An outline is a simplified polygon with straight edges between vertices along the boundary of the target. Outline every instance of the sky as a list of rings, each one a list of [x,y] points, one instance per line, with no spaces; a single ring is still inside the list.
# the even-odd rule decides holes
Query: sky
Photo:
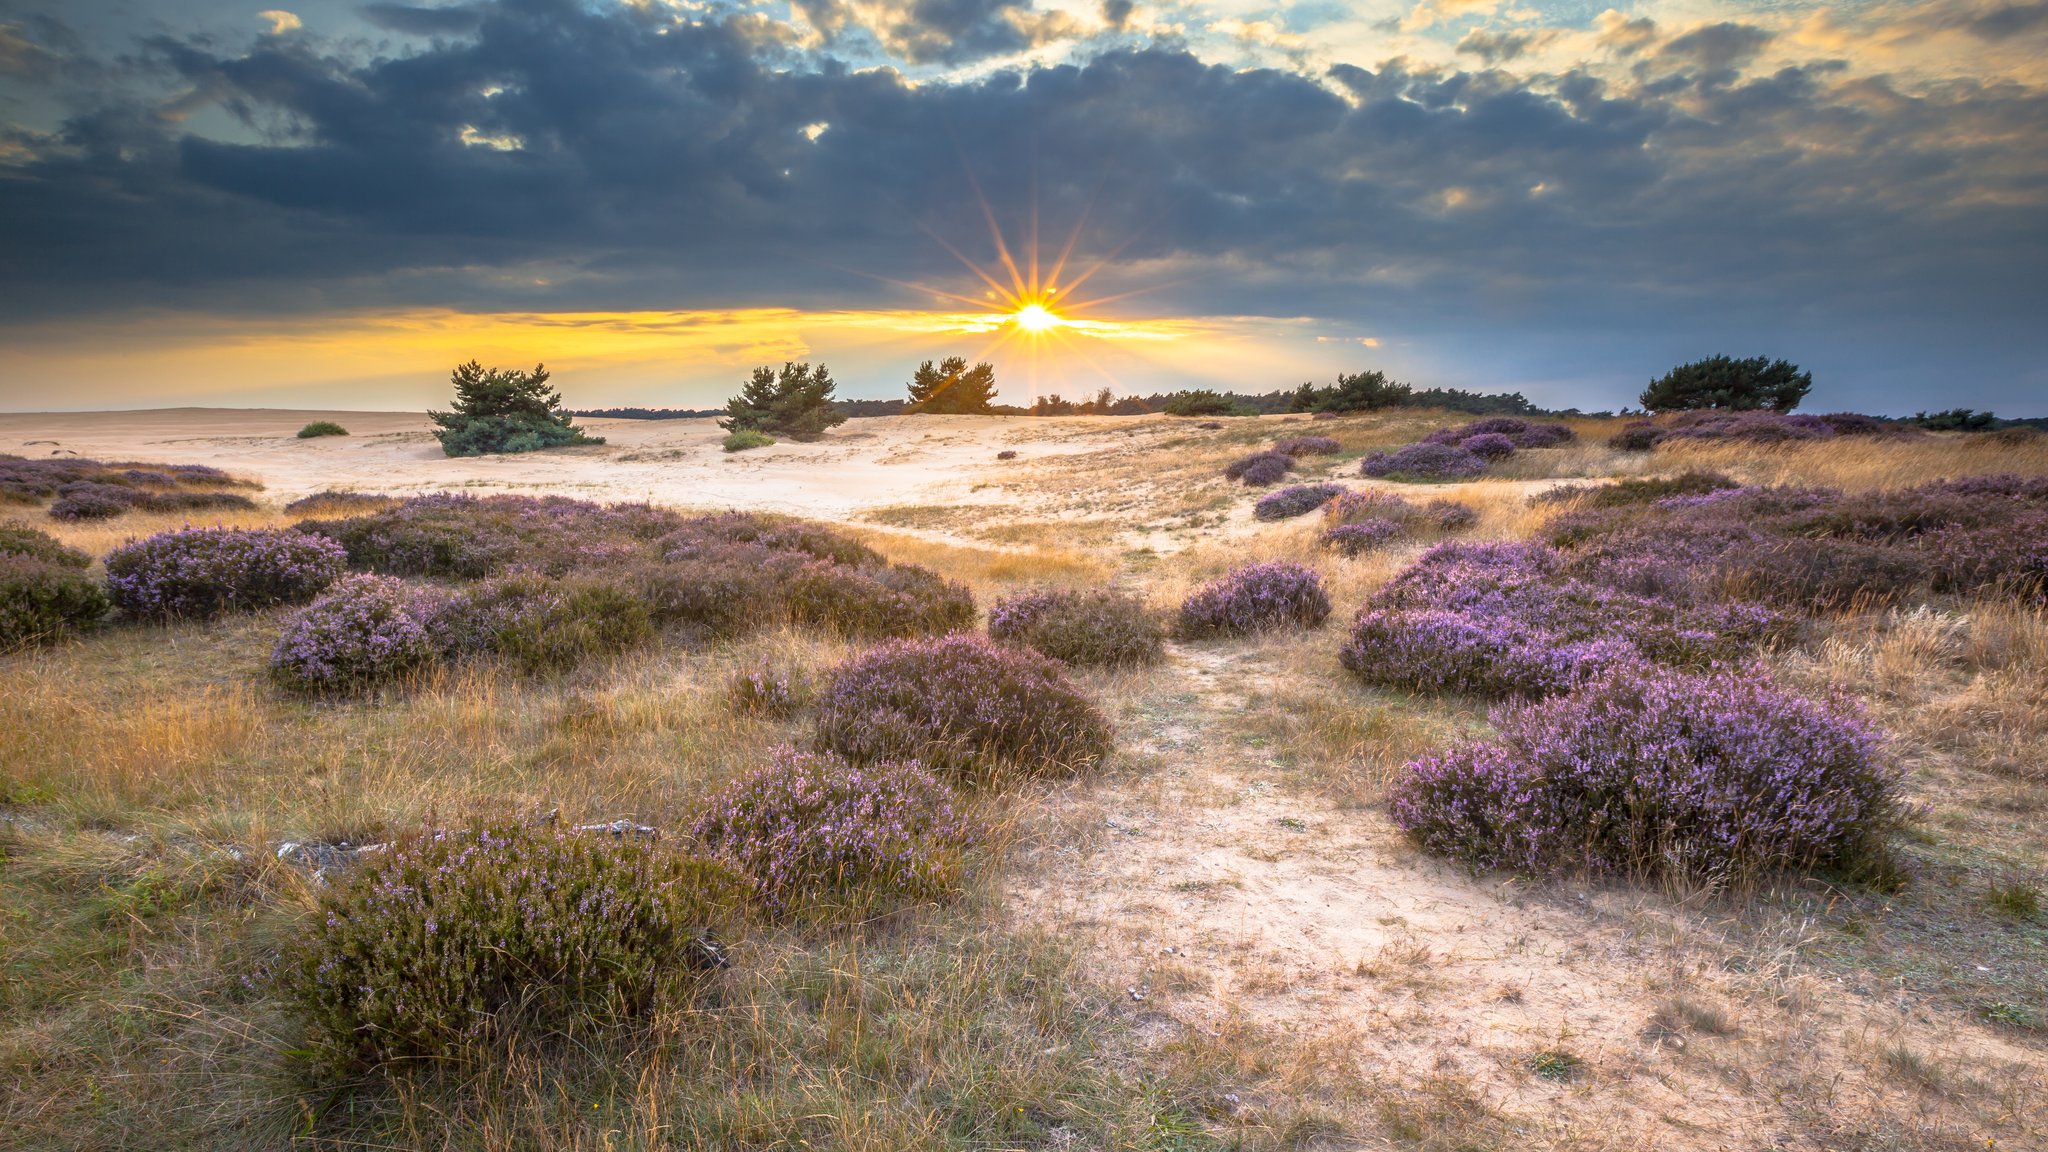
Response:
[[[571,406],[718,406],[758,363],[823,361],[848,397],[898,397],[919,361],[957,355],[996,362],[1003,400],[1208,387],[1258,393],[1374,368],[1419,386],[1519,392],[1548,407],[1620,408],[1669,366],[1712,354],[1785,356],[1815,374],[1809,410],[2048,412],[2048,1],[1528,0],[497,0],[417,5],[330,0],[0,0],[0,410],[200,406],[403,409],[443,402],[454,363],[547,364]],[[1054,319],[1020,324],[1015,312],[1037,301]]]

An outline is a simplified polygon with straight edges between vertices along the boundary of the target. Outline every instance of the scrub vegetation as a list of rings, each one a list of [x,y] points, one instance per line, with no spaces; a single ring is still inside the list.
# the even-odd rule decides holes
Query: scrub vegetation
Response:
[[[969,473],[850,525],[590,496],[325,491],[278,509],[226,472],[75,460],[0,460],[0,490],[18,505],[0,540],[0,1128],[25,1148],[1488,1149],[2028,1147],[2048,1125],[2048,846],[2048,449],[2040,439],[1821,420],[1825,435],[1730,430],[1810,426],[1775,406],[1556,422],[1419,410],[1369,374],[1303,393],[1297,417],[1005,420]],[[738,434],[815,435],[824,370],[789,365],[728,410]],[[67,519],[47,513],[68,485],[239,496],[238,505]]]

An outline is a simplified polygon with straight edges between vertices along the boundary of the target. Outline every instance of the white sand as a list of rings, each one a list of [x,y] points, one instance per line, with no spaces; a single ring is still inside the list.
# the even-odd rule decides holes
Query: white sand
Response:
[[[882,417],[851,420],[814,444],[783,443],[734,455],[721,451],[722,432],[711,419],[661,421],[579,420],[608,444],[517,455],[454,459],[444,456],[423,414],[244,409],[181,408],[125,412],[0,414],[0,452],[32,457],[63,453],[106,460],[209,464],[264,483],[267,498],[280,502],[329,488],[405,494],[446,489],[558,493],[600,500],[646,500],[674,506],[761,508],[838,519],[862,508],[929,501],[972,502],[973,480],[1007,447],[1023,459],[1086,449],[1084,445],[1047,434],[1100,422],[1089,418],[1049,420],[1020,417]],[[341,423],[352,435],[299,440],[296,430],[320,418]]]

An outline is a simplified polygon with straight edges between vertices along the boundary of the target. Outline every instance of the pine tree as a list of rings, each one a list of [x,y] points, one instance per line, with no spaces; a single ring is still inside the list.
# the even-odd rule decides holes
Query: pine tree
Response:
[[[964,358],[956,356],[947,358],[936,366],[928,359],[918,367],[909,386],[909,412],[935,414],[985,414],[991,411],[996,389],[993,365],[986,362],[978,363],[970,370]]]
[[[548,386],[549,372],[540,364],[531,373],[505,369],[485,369],[475,359],[453,369],[452,378],[456,394],[452,411],[427,413],[439,429],[435,434],[449,457],[528,451],[575,444],[603,444],[603,439],[586,435],[561,408],[560,394]]]
[[[824,365],[785,363],[779,372],[767,366],[756,368],[738,395],[729,400],[720,426],[730,432],[749,430],[800,441],[817,440],[828,429],[848,419],[833,403],[835,384]]]
[[[1721,354],[1676,367],[1662,377],[1653,380],[1639,398],[1644,409],[1654,412],[1713,408],[1739,410],[1766,408],[1783,413],[1795,409],[1812,385],[1812,376],[1792,363],[1760,356],[1739,360]]]

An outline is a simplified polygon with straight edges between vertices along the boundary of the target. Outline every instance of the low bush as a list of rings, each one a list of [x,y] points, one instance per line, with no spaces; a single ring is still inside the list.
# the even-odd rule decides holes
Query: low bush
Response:
[[[305,517],[342,516],[389,510],[402,502],[400,498],[388,495],[342,490],[328,490],[301,497],[284,505],[283,510],[287,514]]]
[[[1627,592],[1571,576],[1563,556],[1538,544],[1453,544],[1438,545],[1372,596],[1361,609],[1340,658],[1345,667],[1369,683],[1425,691],[1456,691],[1495,696],[1545,696],[1567,691],[1612,666],[1647,660],[1696,669],[1739,658],[1765,641],[1784,635],[1785,619],[1756,606],[1684,601]]]
[[[87,484],[101,487],[73,490],[91,493],[107,501],[132,499],[142,494],[131,490],[148,489],[161,493],[239,487],[256,487],[205,465],[174,465],[107,462],[72,456],[55,456],[36,460],[0,453],[0,501],[32,505],[63,494],[68,486]]]
[[[151,477],[169,478],[159,473],[129,471],[106,474],[113,482],[85,480],[66,483],[59,488],[59,499],[48,509],[51,518],[68,521],[107,519],[131,510],[166,512],[256,508],[254,501],[242,493],[211,490],[159,489]]]
[[[298,431],[297,438],[303,439],[334,436],[349,436],[347,429],[338,423],[330,421],[315,421],[307,424]]]
[[[972,594],[966,587],[919,566],[902,564],[853,566],[815,562],[804,567],[787,585],[787,612],[793,621],[830,627],[851,638],[870,639],[940,635],[972,626],[978,612]]]
[[[1080,590],[1042,589],[998,600],[991,610],[988,628],[991,637],[1005,643],[1023,645],[1071,665],[1122,666],[1150,663],[1162,656],[1164,629],[1156,615],[1142,601],[1126,593],[1108,589]]]
[[[1361,473],[1368,477],[1423,482],[1464,479],[1479,475],[1485,471],[1486,460],[1460,447],[1422,442],[1405,446],[1392,453],[1376,452],[1365,457],[1361,464]]]
[[[43,556],[23,551],[0,551],[0,652],[9,652],[41,644],[52,643],[93,628],[105,617],[111,604],[103,585],[87,575],[82,564],[70,563],[69,550],[51,541],[53,555]]]
[[[1742,487],[1736,481],[1720,473],[1692,470],[1670,477],[1627,478],[1608,485],[1598,486],[1584,493],[1584,502],[1587,507],[1604,508],[1647,504],[1675,497],[1701,496]]]
[[[86,483],[72,486],[73,490],[58,498],[49,508],[48,515],[53,519],[72,522],[103,520],[120,516],[129,510],[131,503],[127,491],[107,485]]]
[[[1255,504],[1253,513],[1255,520],[1270,521],[1294,518],[1318,510],[1345,491],[1341,485],[1326,483],[1294,485],[1263,496]]]
[[[1262,451],[1242,458],[1226,466],[1224,473],[1227,479],[1238,480],[1249,486],[1263,487],[1277,482],[1296,466],[1293,456],[1273,451]]]
[[[1392,520],[1383,518],[1369,518],[1361,521],[1342,523],[1325,529],[1319,540],[1322,545],[1347,557],[1353,557],[1387,548],[1400,540],[1404,534],[1402,525]]]
[[[1018,454],[1015,450],[1001,450],[996,455],[996,459],[1000,461],[1012,460],[1017,458]]]
[[[106,557],[107,587],[115,605],[132,616],[155,619],[174,617],[208,618],[232,611],[246,611],[310,600],[342,574],[347,556],[332,540],[291,530],[252,530],[209,528],[189,528],[159,534],[118,547]]]
[[[1572,441],[1577,437],[1568,426],[1556,423],[1538,423],[1514,417],[1489,417],[1455,427],[1437,430],[1426,437],[1423,442],[1448,446],[1460,446],[1483,456],[1490,452],[1496,453],[1491,458],[1506,457],[1516,449],[1552,447]],[[1474,447],[1472,441],[1484,437],[1497,437],[1505,441],[1506,451],[1501,451],[1498,443],[1491,440],[1485,441],[1485,451]]]
[[[1446,499],[1434,499],[1418,505],[1394,493],[1380,489],[1346,490],[1323,507],[1325,523],[1332,528],[1347,524],[1389,520],[1408,535],[1447,534],[1463,530],[1477,523],[1477,512],[1466,505]]]
[[[1342,445],[1333,437],[1313,435],[1282,438],[1274,444],[1272,451],[1292,457],[1311,455],[1333,455],[1342,452]]]
[[[1627,424],[1607,440],[1607,446],[1621,451],[1646,452],[1653,450],[1667,435],[1666,431],[1650,421],[1635,421]]]
[[[1487,433],[1470,437],[1460,442],[1458,447],[1488,462],[1498,461],[1513,456],[1517,450],[1513,441],[1505,435],[1496,433]]]
[[[515,572],[480,583],[454,597],[443,616],[449,638],[458,650],[490,654],[511,660],[525,671],[538,673],[566,670],[587,660],[619,654],[654,639],[655,625],[646,602],[615,574],[601,571],[556,579],[532,572]]]
[[[1003,646],[973,635],[957,634],[936,639],[891,642],[856,656],[834,669],[815,709],[817,747],[859,761],[917,760],[933,768],[966,776],[989,776],[1009,767],[1033,774],[1071,771],[1097,763],[1111,748],[1109,722],[1065,679],[1059,664],[1035,652]]]
[[[280,986],[333,1064],[348,1068],[409,1059],[459,1058],[511,1032],[570,1033],[685,1001],[706,974],[725,965],[723,941],[745,923],[746,885],[725,866],[686,855],[650,838],[568,830],[554,825],[500,825],[419,833],[365,858],[348,880],[325,894],[305,936],[292,944],[278,974]]]
[[[1782,871],[1862,867],[1883,857],[1886,836],[1902,817],[1898,772],[1885,761],[1881,737],[1850,709],[1785,693],[1751,670],[1700,675],[1626,665],[1609,671],[1565,697],[1495,713],[1498,736],[1408,764],[1393,793],[1395,821],[1427,849],[1486,868],[1503,867],[1539,872],[1570,868],[1642,874],[1669,873],[1735,883]]]
[[[1175,632],[1188,639],[1237,635],[1282,629],[1318,627],[1326,621],[1332,607],[1318,572],[1304,566],[1280,560],[1241,567],[1196,589],[1180,606]]]
[[[774,445],[777,441],[766,433],[750,428],[744,428],[730,433],[723,438],[721,446],[724,452],[733,453]]]
[[[24,525],[0,523],[0,556],[24,557],[63,567],[83,569],[91,565],[91,557],[84,552],[67,546],[45,532]]]
[[[447,597],[391,577],[352,573],[340,578],[288,624],[275,643],[269,664],[272,679],[289,690],[312,693],[354,692],[397,681],[433,665],[446,653],[447,641],[441,633]]]
[[[743,776],[721,791],[692,825],[691,835],[706,851],[751,880],[760,904],[775,915],[813,911],[864,914],[909,902],[939,898],[956,890],[964,874],[966,850],[979,838],[977,826],[962,813],[952,788],[914,762],[852,763],[835,754],[776,749],[767,764]]]

